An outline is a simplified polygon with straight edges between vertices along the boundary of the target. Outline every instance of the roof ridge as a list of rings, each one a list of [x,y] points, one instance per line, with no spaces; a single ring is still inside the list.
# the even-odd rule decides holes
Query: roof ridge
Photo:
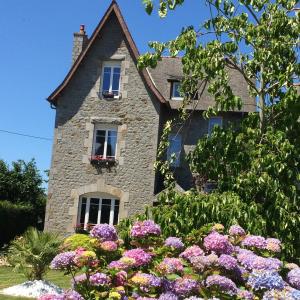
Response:
[[[122,14],[119,6],[115,0],[112,1],[96,28],[89,39],[87,45],[80,54],[72,66],[70,70],[62,82],[51,94],[47,99],[50,102],[56,104],[57,97],[59,96],[65,87],[66,87],[77,70],[80,64],[93,44],[106,22],[113,12],[115,13],[122,30],[129,45],[129,49],[132,53],[134,60],[138,61],[139,52],[137,47],[131,35],[124,18]],[[162,103],[167,103],[167,101],[156,87],[154,83],[149,75],[147,70],[143,69],[144,70],[139,71],[141,75],[150,89],[153,93],[158,99]]]

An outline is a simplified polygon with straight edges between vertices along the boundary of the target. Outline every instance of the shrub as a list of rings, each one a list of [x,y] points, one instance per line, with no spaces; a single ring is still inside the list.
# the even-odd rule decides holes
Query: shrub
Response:
[[[89,236],[85,234],[74,234],[65,239],[63,243],[62,248],[67,251],[73,251],[77,249],[78,248],[83,247],[87,250],[91,250],[92,251],[94,250],[94,246],[93,239]]]
[[[54,233],[41,232],[33,228],[29,228],[24,235],[20,237],[15,239],[11,244],[8,250],[8,260],[11,265],[15,267],[15,270],[18,270],[24,273],[25,276],[30,280],[41,280],[48,269],[49,265],[53,258],[58,252],[59,247],[61,242],[57,235],[53,234]]]
[[[36,214],[34,208],[28,205],[18,204],[14,204],[8,201],[0,201],[0,247],[8,243],[17,236],[24,233],[26,229],[30,226],[36,225]]]
[[[196,244],[186,248],[178,238],[170,237],[166,240],[161,236],[159,226],[150,221],[139,221],[133,224],[131,231],[131,243],[135,248],[129,250],[123,247],[121,243],[116,241],[115,235],[106,235],[108,227],[96,225],[95,229],[98,237],[98,249],[94,252],[80,248],[75,251],[60,253],[53,260],[50,266],[54,269],[62,270],[73,275],[73,287],[76,291],[69,291],[77,299],[87,299],[92,300],[99,299],[120,300],[131,299],[144,300],[157,299],[161,300],[172,299],[176,300],[221,299],[300,299],[300,290],[297,290],[300,277],[299,266],[295,264],[288,264],[279,259],[282,243],[277,239],[247,234],[243,228],[236,224],[230,227],[227,235],[223,234],[224,228],[223,224],[216,224],[204,229],[198,228],[203,234]],[[112,244],[118,247],[111,247],[109,251],[102,251],[104,243]],[[39,299],[51,300],[58,299],[56,295],[47,295]],[[110,232],[114,232],[112,226]],[[106,236],[105,240],[100,238]],[[115,256],[110,255],[115,252]]]

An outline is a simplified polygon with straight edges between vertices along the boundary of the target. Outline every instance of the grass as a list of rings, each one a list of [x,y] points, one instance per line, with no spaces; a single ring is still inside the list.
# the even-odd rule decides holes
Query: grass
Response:
[[[25,282],[26,280],[25,276],[22,274],[13,272],[12,268],[10,267],[0,267],[0,290],[4,288],[5,288]],[[45,279],[64,289],[66,289],[70,288],[70,277],[68,276],[63,275],[63,273],[58,271],[51,270],[46,274]],[[12,297],[6,296],[5,296],[0,294],[0,300],[27,300],[31,298]]]

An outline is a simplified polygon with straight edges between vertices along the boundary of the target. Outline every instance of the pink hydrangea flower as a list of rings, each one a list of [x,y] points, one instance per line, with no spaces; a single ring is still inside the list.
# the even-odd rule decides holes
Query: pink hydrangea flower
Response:
[[[144,238],[148,236],[158,236],[162,233],[161,232],[160,226],[155,223],[151,220],[148,220],[144,221],[138,221],[133,224],[131,231],[131,237],[136,238]]]
[[[123,257],[131,258],[135,260],[135,262],[134,266],[138,267],[141,266],[146,265],[150,262],[152,258],[151,254],[150,254],[146,252],[143,249],[139,248],[135,248],[137,249],[128,250],[124,252]]]
[[[217,232],[213,232],[204,238],[204,245],[207,251],[208,250],[214,252],[218,254],[230,254],[233,252],[234,248],[233,246],[228,239],[228,237]]]
[[[199,246],[195,245],[193,246],[191,246],[185,249],[185,251],[180,254],[179,257],[183,258],[190,261],[193,257],[204,255],[204,252]]]

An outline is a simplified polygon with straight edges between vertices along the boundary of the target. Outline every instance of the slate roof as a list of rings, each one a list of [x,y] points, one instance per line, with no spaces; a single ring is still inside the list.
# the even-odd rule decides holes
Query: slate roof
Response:
[[[163,57],[155,69],[144,69],[140,71],[140,73],[145,82],[155,97],[162,103],[166,104],[172,108],[180,108],[180,101],[170,101],[171,89],[171,85],[170,81],[175,80],[179,80],[183,77],[181,59],[178,57],[174,58],[170,57]],[[139,52],[131,35],[117,3],[113,0],[100,22],[91,36],[86,47],[81,53],[62,82],[52,93],[47,99],[52,104],[56,105],[58,99],[77,71],[78,67],[82,63],[93,44],[109,17],[113,14],[115,14],[119,22],[129,46],[135,62],[136,62],[139,56]],[[255,99],[249,97],[247,89],[247,85],[241,75],[237,72],[230,70],[231,86],[236,94],[242,97],[244,105],[241,111],[248,112],[256,110],[255,103]],[[214,103],[210,95],[205,91],[196,109],[206,109]]]
[[[171,81],[180,81],[183,77],[182,65],[180,57],[163,57],[155,69],[148,69],[154,82],[156,87],[160,92],[165,99],[170,102],[172,108],[179,108],[180,105],[177,100],[170,100],[171,92]],[[240,73],[235,70],[229,69],[230,80],[230,84],[232,88],[234,93],[239,96],[243,98],[243,107],[240,111],[247,112],[252,112],[256,111],[255,98],[250,97],[247,89],[247,85],[244,79]],[[210,106],[214,104],[214,102],[210,94],[205,90],[198,104],[197,109],[201,110],[205,110]]]

